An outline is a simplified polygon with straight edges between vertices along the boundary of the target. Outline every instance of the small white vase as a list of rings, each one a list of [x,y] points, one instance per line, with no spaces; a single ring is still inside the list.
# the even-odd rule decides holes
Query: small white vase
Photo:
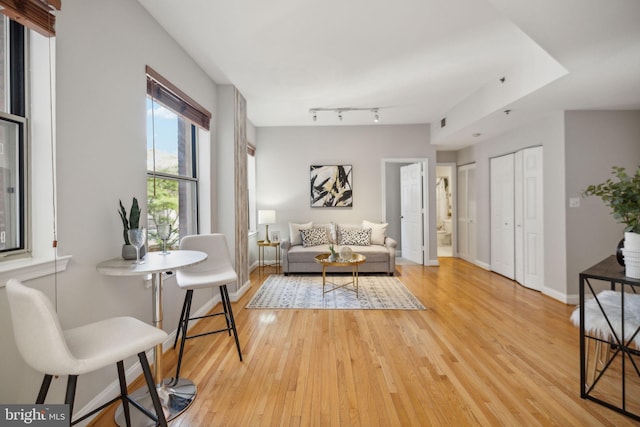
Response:
[[[633,251],[640,251],[640,235],[639,233],[631,232],[625,232],[624,234],[625,238],[624,243],[624,247],[625,249],[629,249]]]

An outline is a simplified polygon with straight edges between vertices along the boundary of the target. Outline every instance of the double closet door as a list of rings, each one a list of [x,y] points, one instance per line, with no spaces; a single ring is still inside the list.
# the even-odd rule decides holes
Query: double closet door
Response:
[[[491,246],[491,269],[530,288],[540,290],[543,285],[544,270],[543,259],[543,171],[542,167],[543,155],[542,147],[533,147],[499,157],[492,158],[490,163]]]

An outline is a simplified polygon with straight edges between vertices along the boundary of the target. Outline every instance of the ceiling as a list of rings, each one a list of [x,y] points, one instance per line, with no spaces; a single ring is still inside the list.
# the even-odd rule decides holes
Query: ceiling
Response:
[[[274,0],[227,0],[138,0],[217,84],[234,84],[247,100],[249,120],[257,127],[280,126],[374,125],[370,108],[379,108],[380,124],[431,124],[431,141],[439,150],[457,149],[495,136],[550,112],[572,109],[640,109],[640,0],[398,0],[392,3],[384,0]],[[346,111],[341,122],[335,112],[320,111],[315,122],[309,109],[356,108],[365,111]]]

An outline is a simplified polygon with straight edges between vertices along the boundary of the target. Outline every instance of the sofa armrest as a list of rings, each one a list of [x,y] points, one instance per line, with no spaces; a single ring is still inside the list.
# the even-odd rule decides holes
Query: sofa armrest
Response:
[[[397,242],[396,240],[392,238],[387,236],[385,239],[385,246],[389,248],[396,248],[397,246]]]
[[[291,242],[287,239],[282,239],[280,243],[281,256],[280,257],[281,262],[282,266],[282,270],[285,276],[288,275],[289,271],[289,265],[288,254],[289,250],[291,247]]]

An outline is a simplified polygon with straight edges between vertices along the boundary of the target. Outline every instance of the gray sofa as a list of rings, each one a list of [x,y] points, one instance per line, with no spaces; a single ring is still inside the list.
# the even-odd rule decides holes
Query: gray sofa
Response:
[[[395,250],[397,243],[394,239],[386,236],[386,224],[379,224],[363,221],[363,225],[349,224],[290,224],[290,239],[283,239],[280,244],[281,252],[282,269],[284,274],[295,273],[322,273],[322,266],[315,261],[315,256],[324,253],[329,253],[329,241],[337,242],[337,249],[348,245],[353,252],[363,254],[367,258],[365,263],[359,265],[358,271],[366,273],[383,273],[392,276],[395,271]],[[302,239],[314,229],[323,229],[327,237],[323,243],[321,239],[317,242]],[[345,272],[350,270],[343,267],[328,267],[327,272]],[[368,233],[371,237],[370,241],[358,239]],[[320,233],[314,233],[317,237]]]

